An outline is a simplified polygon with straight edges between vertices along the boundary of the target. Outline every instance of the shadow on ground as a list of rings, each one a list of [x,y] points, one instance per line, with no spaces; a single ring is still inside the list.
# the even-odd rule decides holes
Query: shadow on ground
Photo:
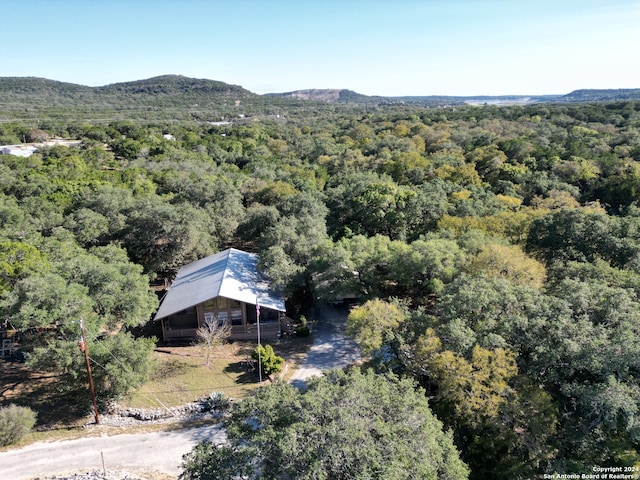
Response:
[[[0,360],[0,406],[12,404],[29,407],[37,413],[37,421],[36,428],[65,428],[82,423],[91,412],[91,398],[87,384],[87,389],[66,390],[62,388],[57,376],[30,371],[24,364]]]
[[[223,369],[224,373],[229,374],[237,375],[236,380],[236,384],[254,384],[258,382],[258,373],[256,369],[249,367],[246,361],[241,361],[239,362],[231,363]]]

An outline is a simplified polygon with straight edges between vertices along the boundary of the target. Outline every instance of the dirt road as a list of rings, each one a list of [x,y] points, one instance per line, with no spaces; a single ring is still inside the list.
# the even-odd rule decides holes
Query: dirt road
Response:
[[[180,467],[182,456],[189,451],[200,441],[206,439],[216,443],[224,442],[225,436],[223,430],[217,425],[210,425],[198,428],[163,432],[94,437],[47,443],[37,443],[23,448],[0,453],[0,479],[23,480],[45,475],[51,475],[103,468],[102,457],[107,470],[155,471],[169,474],[176,478],[181,471]]]

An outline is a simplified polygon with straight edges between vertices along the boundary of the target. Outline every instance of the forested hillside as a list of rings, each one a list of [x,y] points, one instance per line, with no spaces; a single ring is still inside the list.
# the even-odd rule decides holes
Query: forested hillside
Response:
[[[452,96],[437,95],[388,97],[363,95],[347,89],[312,89],[262,95],[255,94],[239,86],[206,79],[199,79],[176,75],[165,75],[142,80],[92,87],[34,77],[0,77],[0,123],[11,122],[18,119],[37,127],[50,122],[76,122],[80,119],[95,124],[106,124],[119,120],[143,123],[158,121],[168,122],[187,121],[219,121],[227,117],[250,116],[276,116],[284,113],[309,115],[312,111],[350,108],[354,110],[370,111],[393,106],[413,106],[429,108],[475,105],[510,105],[544,103],[573,103],[640,100],[640,89],[596,90],[577,90],[566,95]]]
[[[114,84],[98,87],[90,87],[40,78],[24,77],[0,77],[0,122],[9,122],[20,119],[32,125],[51,120],[61,122],[82,120],[103,124],[118,120],[146,122],[155,120],[174,121],[214,121],[228,115],[236,116],[240,113],[264,113],[266,107],[277,108],[277,99],[272,99],[267,106],[261,97],[238,86],[205,79],[197,79],[176,75],[166,75],[149,79]]]
[[[410,377],[425,387],[432,409],[448,429],[475,479],[531,478],[543,472],[592,472],[592,466],[631,465],[640,461],[640,158],[640,101],[603,103],[433,108],[394,106],[368,108],[334,105],[277,103],[278,116],[248,115],[221,126],[188,119],[188,111],[181,110],[174,120],[92,122],[76,110],[72,115],[57,115],[43,107],[38,121],[17,120],[0,124],[0,144],[10,144],[45,134],[83,140],[79,148],[46,148],[27,158],[0,155],[0,319],[26,332],[38,327],[40,334],[30,336],[29,364],[38,368],[54,369],[72,378],[83,370],[74,367],[78,327],[71,320],[83,317],[94,335],[122,330],[110,340],[132,367],[126,375],[106,375],[104,383],[116,395],[145,377],[145,362],[134,356],[149,350],[148,342],[124,332],[147,322],[158,304],[146,287],[152,279],[170,278],[181,265],[230,246],[260,253],[262,269],[300,306],[348,296],[360,302],[350,315],[349,328],[376,369]],[[160,101],[167,84],[139,88]],[[251,97],[246,92],[222,88],[229,98]]]

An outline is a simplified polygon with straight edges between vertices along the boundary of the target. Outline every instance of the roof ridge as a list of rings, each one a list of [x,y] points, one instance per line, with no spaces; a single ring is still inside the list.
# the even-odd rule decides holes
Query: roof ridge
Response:
[[[224,260],[224,264],[222,277],[222,281],[217,285],[217,289],[216,296],[219,296],[221,292],[222,286],[224,279],[228,278],[228,274],[229,270],[228,266],[233,248],[229,248],[219,253],[223,253],[226,254],[226,258]]]
[[[156,313],[155,319],[167,317],[189,306],[193,306],[206,300],[222,296],[250,304],[255,303],[257,297],[261,304],[280,311],[284,311],[284,304],[279,292],[272,290],[257,268],[258,254],[230,248],[185,266],[184,276],[179,277],[172,284]]]

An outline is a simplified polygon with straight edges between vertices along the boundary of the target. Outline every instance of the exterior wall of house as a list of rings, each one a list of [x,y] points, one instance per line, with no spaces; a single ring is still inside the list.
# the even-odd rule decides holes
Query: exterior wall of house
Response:
[[[252,339],[257,339],[258,330],[257,326],[255,305],[236,301],[221,297],[216,297],[194,307],[162,319],[163,333],[163,340],[167,342],[181,340],[195,339],[197,329],[201,327],[209,317],[232,321],[232,332],[229,338],[237,340]],[[277,338],[280,333],[280,317],[279,312],[261,307],[260,316],[260,331],[261,339],[268,339]]]

